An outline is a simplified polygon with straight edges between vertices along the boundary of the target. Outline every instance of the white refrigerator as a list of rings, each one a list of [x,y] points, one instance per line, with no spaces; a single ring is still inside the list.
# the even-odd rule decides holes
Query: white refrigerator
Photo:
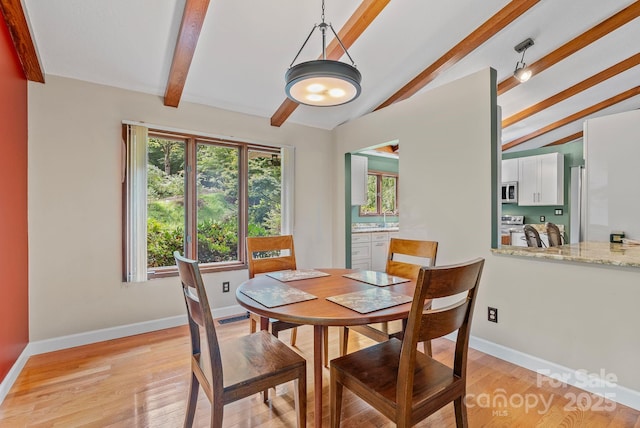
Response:
[[[640,241],[640,109],[591,119],[584,122],[584,140],[585,168],[583,200],[584,240],[591,241],[608,241],[612,231],[623,231],[626,237]]]

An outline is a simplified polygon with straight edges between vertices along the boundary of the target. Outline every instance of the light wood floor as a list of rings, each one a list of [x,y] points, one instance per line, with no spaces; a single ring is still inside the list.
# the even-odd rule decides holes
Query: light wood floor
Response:
[[[189,352],[188,333],[185,326],[31,357],[0,408],[0,427],[181,427],[183,422],[189,377]],[[468,401],[470,427],[640,427],[640,412],[571,387],[551,385],[548,381],[538,382],[535,373],[474,350],[470,350],[468,370],[468,392],[472,398]],[[279,387],[269,403],[264,404],[258,395],[227,405],[224,416],[225,427],[295,427],[293,384],[289,383]],[[392,427],[388,420],[350,393],[345,391],[343,410],[343,427]],[[446,427],[455,425],[452,404],[420,423],[418,427]],[[248,333],[248,320],[217,326],[220,339]],[[304,356],[312,355],[312,328],[306,326],[299,329],[297,350]],[[444,362],[452,356],[452,342],[442,339],[433,343],[434,356]],[[207,399],[201,391],[196,417],[196,427],[208,426],[209,411]],[[328,370],[325,369],[323,426],[329,426],[329,409]],[[308,426],[313,425],[313,376],[309,362]],[[350,351],[374,343],[354,333],[350,342]],[[337,328],[330,330],[330,358],[337,357],[338,341]],[[281,338],[288,343],[290,333],[284,332]],[[541,399],[551,403],[546,410]],[[530,409],[522,404],[529,401]]]

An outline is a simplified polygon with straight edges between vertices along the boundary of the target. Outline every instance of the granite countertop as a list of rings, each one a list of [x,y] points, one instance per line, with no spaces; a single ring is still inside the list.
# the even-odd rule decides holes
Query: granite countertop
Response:
[[[492,253],[497,254],[521,256],[557,260],[571,261],[587,263],[629,267],[640,267],[640,245],[618,244],[603,242],[588,241],[579,243],[546,248],[505,246],[497,249],[491,249]]]
[[[356,228],[352,228],[352,233],[361,233],[380,232],[395,232],[399,231],[399,227],[382,227],[378,226],[378,227]]]
[[[399,224],[395,223],[380,224],[376,223],[354,223],[352,226],[352,233],[358,233],[381,232],[392,232],[399,231]]]

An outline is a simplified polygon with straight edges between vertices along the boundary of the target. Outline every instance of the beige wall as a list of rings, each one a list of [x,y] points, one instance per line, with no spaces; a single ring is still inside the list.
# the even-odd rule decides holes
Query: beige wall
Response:
[[[402,236],[439,240],[438,263],[443,264],[458,262],[475,257],[485,257],[486,261],[473,329],[475,336],[574,370],[584,369],[594,374],[601,370],[618,376],[618,384],[640,392],[640,373],[636,361],[640,351],[637,308],[640,297],[640,270],[548,261],[493,255],[490,251],[491,240],[490,231],[491,209],[490,72],[486,70],[337,127],[334,164],[344,165],[344,153],[396,139],[400,142],[400,231]],[[334,264],[344,265],[344,170],[336,170],[336,206],[334,212]],[[486,315],[488,305],[499,308],[499,324],[488,323]]]
[[[270,127],[268,119],[229,112],[194,104],[183,103],[178,109],[163,106],[161,97],[149,95],[48,75],[46,84],[29,83],[29,176],[30,340],[34,341],[185,314],[177,278],[159,279],[137,284],[122,284],[121,279],[121,120],[131,120],[266,143],[296,146],[295,185],[295,237],[298,262],[301,267],[329,266],[331,262],[331,225],[333,151],[330,131],[286,124],[280,128]],[[205,275],[213,308],[235,305],[235,287],[247,277],[247,270]],[[231,281],[232,293],[221,294],[221,282]]]

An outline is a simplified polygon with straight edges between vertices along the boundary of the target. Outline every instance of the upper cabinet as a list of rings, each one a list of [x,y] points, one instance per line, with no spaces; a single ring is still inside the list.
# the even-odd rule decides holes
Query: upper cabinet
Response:
[[[351,193],[352,205],[367,205],[367,189],[368,167],[368,157],[352,155],[351,158]]]
[[[549,153],[547,154],[518,158],[518,177],[519,195],[518,204],[522,206],[556,206],[564,204],[564,155],[560,153]]]
[[[501,179],[502,183],[515,182],[519,180],[518,174],[519,168],[519,162],[517,157],[512,159],[508,159],[502,160],[502,170],[501,175],[502,173]]]

